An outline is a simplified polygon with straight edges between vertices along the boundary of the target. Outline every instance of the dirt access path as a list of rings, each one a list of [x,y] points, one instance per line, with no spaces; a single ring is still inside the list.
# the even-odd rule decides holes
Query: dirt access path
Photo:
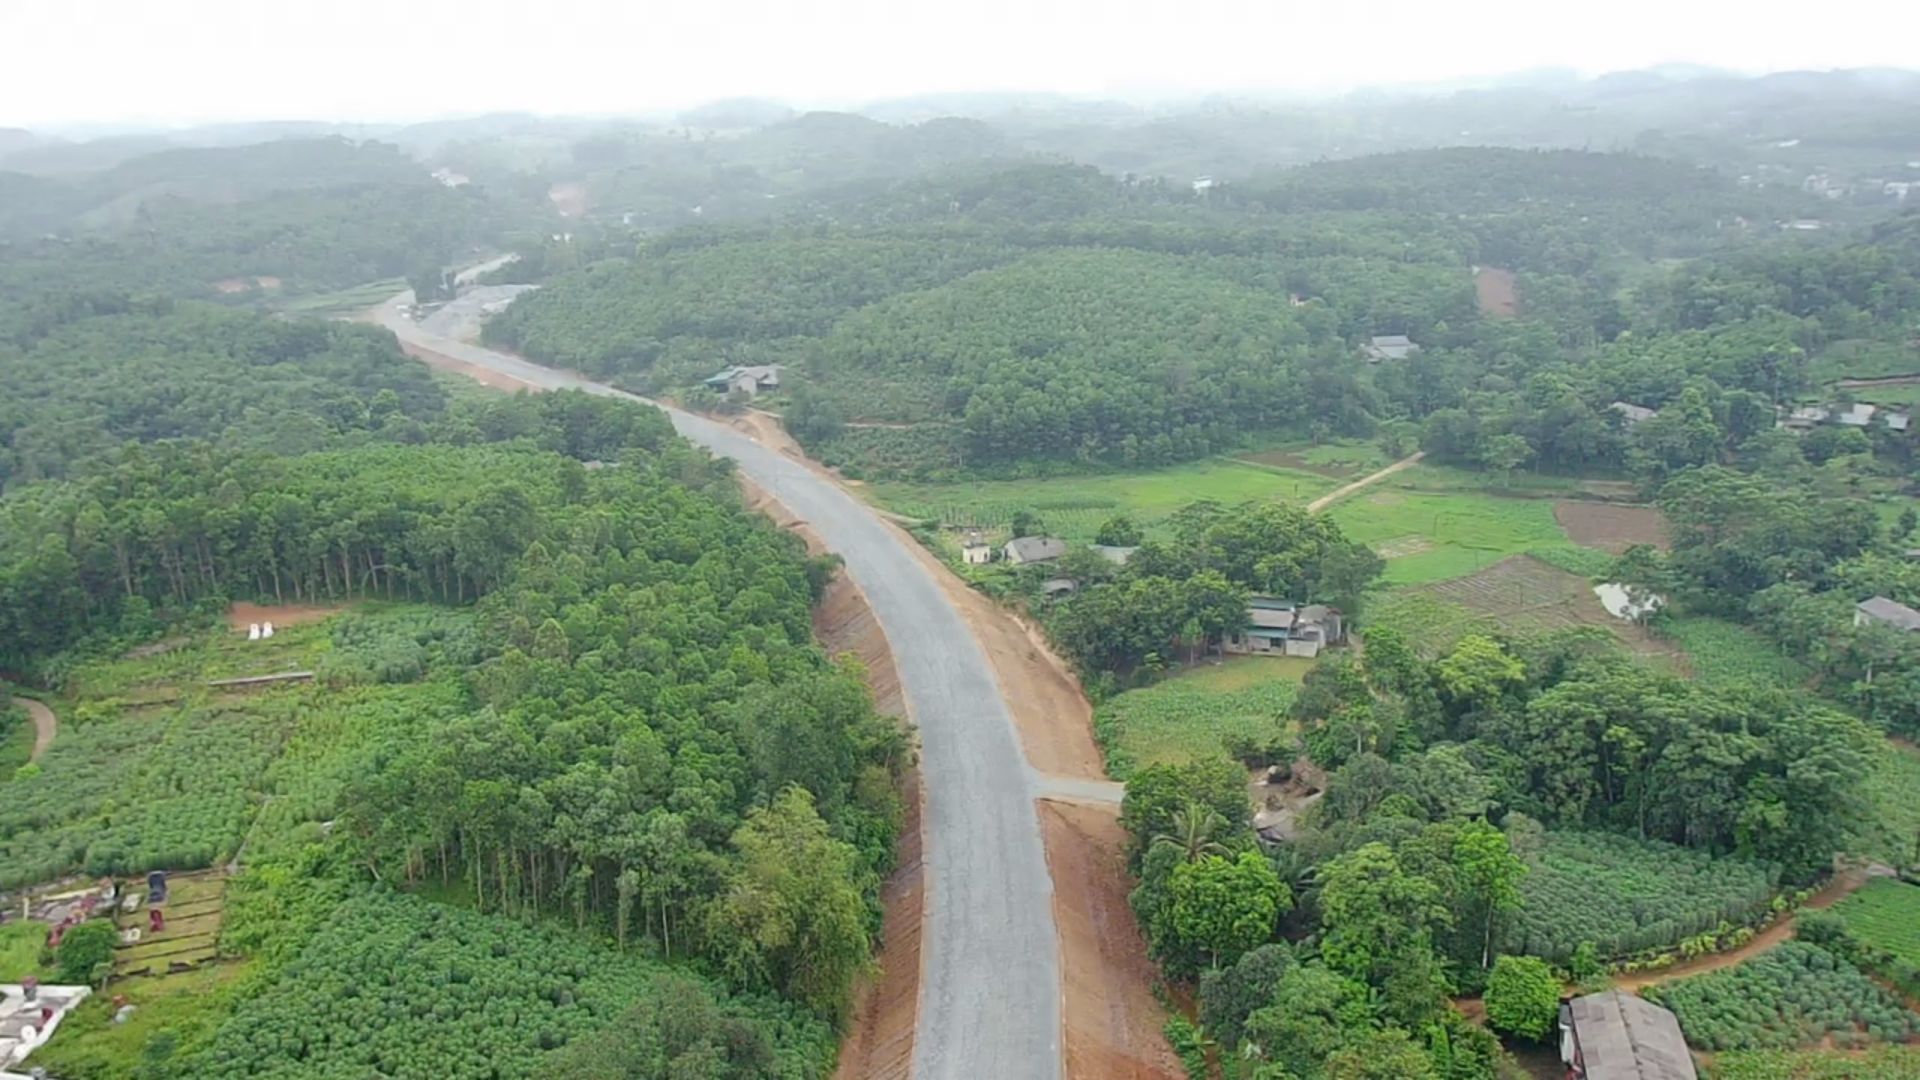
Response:
[[[18,697],[13,699],[24,708],[33,722],[35,730],[35,740],[28,759],[29,763],[38,761],[53,743],[57,733],[57,718],[51,709],[43,703],[30,698]]]
[[[1316,513],[1351,495],[1392,475],[1412,467],[1424,458],[1425,451],[1418,451],[1375,472],[1343,486],[1309,503],[1306,509],[1308,513]]]
[[[1675,980],[1731,967],[1775,947],[1793,936],[1795,917],[1790,912],[1774,922],[1738,948],[1705,956],[1656,971],[1649,971],[1614,977],[1613,984],[1615,988],[1634,992]],[[1870,877],[1865,871],[1854,869],[1841,872],[1822,890],[1803,904],[1802,908],[1823,909],[1832,906],[1865,884]]]

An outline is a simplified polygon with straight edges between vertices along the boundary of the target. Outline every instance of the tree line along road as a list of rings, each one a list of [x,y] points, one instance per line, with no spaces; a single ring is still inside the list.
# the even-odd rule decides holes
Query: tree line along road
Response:
[[[927,885],[918,1022],[912,1072],[920,1080],[1014,1077],[1057,1080],[1062,1074],[1060,968],[1048,872],[1034,802],[1037,793],[1007,708],[983,651],[926,567],[866,506],[811,468],[717,423],[667,407],[678,433],[727,459],[812,528],[863,590],[891,645],[909,710],[918,730],[926,807],[923,823]],[[377,318],[405,344],[542,388],[579,390],[654,404],[634,395],[513,356],[428,334],[394,308],[407,293],[379,307]]]

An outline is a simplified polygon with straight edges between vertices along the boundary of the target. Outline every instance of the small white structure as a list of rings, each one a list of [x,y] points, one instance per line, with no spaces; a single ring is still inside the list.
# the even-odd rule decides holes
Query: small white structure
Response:
[[[978,530],[971,530],[967,534],[962,547],[963,562],[968,565],[983,565],[991,562],[993,549]]]
[[[1624,584],[1610,582],[1593,586],[1593,591],[1602,605],[1613,617],[1627,621],[1640,622],[1664,606],[1665,598],[1657,594],[1630,588]]]
[[[261,634],[261,639],[271,639],[274,635],[274,628],[271,622],[262,623]]]
[[[1362,349],[1362,353],[1369,363],[1404,360],[1420,352],[1420,346],[1412,341],[1405,335],[1374,335]]]
[[[1623,425],[1630,428],[1642,422],[1656,417],[1659,412],[1655,409],[1649,408],[1625,401],[1614,401],[1609,406],[1609,410],[1621,416]]]
[[[28,987],[21,984],[0,984],[0,1072],[22,1063],[30,1053],[50,1039],[66,1014],[92,993],[90,987],[63,985]]]
[[[257,641],[261,639],[261,626],[257,623],[253,623],[249,625],[248,638],[249,641]]]

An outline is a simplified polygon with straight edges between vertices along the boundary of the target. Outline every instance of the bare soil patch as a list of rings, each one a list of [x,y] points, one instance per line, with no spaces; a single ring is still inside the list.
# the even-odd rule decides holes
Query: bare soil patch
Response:
[[[1684,661],[1684,654],[1676,645],[1656,637],[1640,625],[1614,618],[1603,608],[1586,579],[1524,554],[1500,561],[1473,575],[1420,587],[1425,591],[1458,604],[1477,614],[1486,616],[1506,630],[1525,633],[1547,632],[1584,626],[1605,628],[1632,652]]]
[[[50,708],[38,701],[23,697],[13,699],[26,710],[35,727],[35,740],[28,759],[30,763],[39,760],[52,744],[57,734],[57,718]]]
[[[1335,479],[1343,479],[1353,476],[1356,470],[1349,467],[1309,462],[1296,451],[1271,450],[1240,455],[1238,460],[1324,476]]]
[[[562,217],[576,218],[584,215],[588,207],[587,189],[584,183],[576,182],[563,182],[554,184],[549,188],[548,197]]]
[[[229,278],[213,282],[212,287],[218,292],[224,295],[232,295],[248,291],[252,288],[252,284],[248,279],[240,278]]]
[[[1070,1080],[1174,1080],[1185,1074],[1161,1034],[1167,1015],[1150,991],[1156,974],[1126,899],[1129,885],[1124,858],[1125,834],[1118,822],[1117,809],[1040,800],[1036,806],[1044,836],[1049,869],[1054,883],[1054,913],[1061,944],[1065,1073]]]
[[[1384,559],[1402,558],[1432,550],[1434,546],[1432,539],[1425,536],[1411,535],[1390,539],[1374,545],[1374,552]]]
[[[1512,318],[1518,314],[1519,308],[1514,271],[1492,267],[1480,267],[1475,272],[1474,281],[1478,306],[1481,313],[1493,318]]]
[[[1636,544],[1649,544],[1664,551],[1669,546],[1667,521],[1657,507],[1570,500],[1561,500],[1554,503],[1554,516],[1559,525],[1575,543],[1617,554]]]
[[[921,939],[924,916],[924,875],[921,826],[923,802],[917,765],[906,776],[902,791],[908,813],[900,839],[897,868],[882,886],[883,923],[878,948],[879,972],[858,990],[846,1038],[842,1042],[835,1080],[906,1080],[911,1074],[921,966]]]
[[[261,605],[248,602],[238,602],[230,606],[227,617],[231,629],[244,632],[253,624],[273,623],[276,628],[319,621],[331,616],[342,610],[341,606],[277,605]]]

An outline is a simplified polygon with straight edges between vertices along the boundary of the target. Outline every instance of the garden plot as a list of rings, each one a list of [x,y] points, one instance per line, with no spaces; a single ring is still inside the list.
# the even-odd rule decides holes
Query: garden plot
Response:
[[[1576,500],[1562,500],[1554,504],[1553,513],[1557,522],[1574,543],[1617,554],[1636,544],[1647,544],[1663,550],[1668,547],[1668,527],[1664,515],[1657,507]]]
[[[1469,622],[1454,632],[1454,637],[1476,630],[1475,622],[1483,621],[1511,634],[1544,633],[1580,627],[1598,627],[1608,630],[1631,652],[1677,661],[1685,656],[1676,645],[1660,640],[1643,627],[1614,618],[1603,608],[1586,579],[1528,555],[1511,556],[1468,577],[1427,585],[1414,590],[1464,612]],[[1428,605],[1444,612],[1446,607]]]
[[[1845,919],[1849,933],[1869,946],[1886,951],[1909,964],[1920,966],[1920,887],[1893,879],[1880,879],[1871,882],[1835,906],[1833,911]]]
[[[1565,964],[1582,943],[1592,943],[1601,958],[1616,958],[1651,949],[1676,945],[1687,939],[1714,931],[1721,923],[1744,924],[1767,910],[1775,892],[1776,877],[1763,866],[1733,858],[1722,858],[1660,842],[1601,832],[1559,831],[1549,833],[1543,846],[1529,858],[1529,872],[1521,881],[1522,907],[1515,917],[1508,944],[1515,951]]]
[[[1904,1042],[1920,1031],[1920,1021],[1878,984],[1849,963],[1816,946],[1792,940],[1737,966],[1650,989],[1646,995],[1675,1012],[1689,1045],[1705,1050],[1785,1049],[1821,1045],[1853,1047],[1879,1042]]]
[[[151,929],[145,879],[132,879],[123,886],[122,895],[132,903],[123,902],[114,919],[123,939],[114,956],[114,976],[121,977],[138,974],[161,975],[179,972],[215,958],[224,914],[226,879],[223,871],[214,870],[192,874],[170,875],[167,896],[160,909],[164,914],[164,926],[158,931]]]

